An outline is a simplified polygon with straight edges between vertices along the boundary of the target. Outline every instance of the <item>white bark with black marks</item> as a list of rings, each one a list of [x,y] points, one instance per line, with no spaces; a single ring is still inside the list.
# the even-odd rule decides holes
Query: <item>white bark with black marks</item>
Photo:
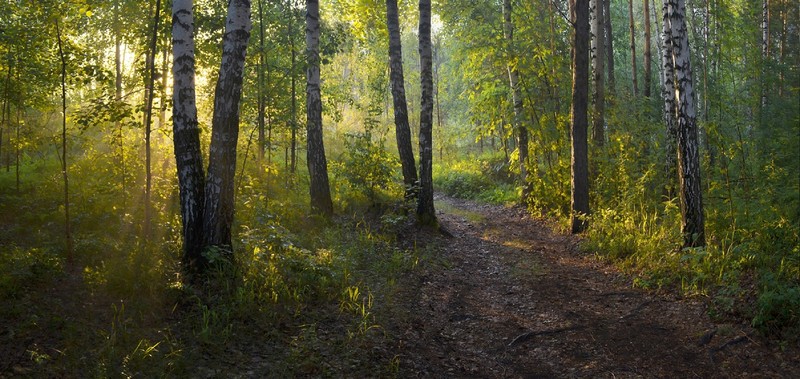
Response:
[[[433,225],[437,222],[435,212],[433,197],[432,168],[433,89],[432,64],[431,15],[431,0],[419,0],[419,7],[420,16],[419,23],[419,46],[421,73],[421,104],[419,142],[420,166],[420,190],[417,209],[417,215],[420,223],[427,225]]]
[[[203,221],[204,181],[205,177],[201,152],[197,115],[195,85],[195,58],[193,34],[193,13],[191,0],[173,0],[172,21],[173,67],[173,140],[180,194],[180,204],[183,228],[182,233],[184,246],[183,265],[191,270],[204,265],[201,250],[203,245],[202,236]]]
[[[245,58],[251,27],[249,0],[231,0],[229,3],[223,43],[222,57],[218,80],[215,91],[211,141],[209,152],[209,166],[206,181],[204,213],[203,212],[204,245],[209,246],[216,246],[231,252],[231,231],[234,213],[234,181],[239,128],[239,104],[241,96]]]
[[[686,17],[685,0],[664,0],[664,30],[669,32],[669,46],[665,46],[665,54],[669,54],[666,71],[671,71],[673,83],[672,110],[677,126],[678,168],[682,222],[683,247],[696,247],[705,245],[703,208],[698,137],[690,57],[689,40],[685,17]],[[666,96],[665,103],[669,106],[670,96]]]
[[[307,101],[307,163],[310,179],[310,188],[311,208],[313,213],[330,216],[333,212],[327,169],[327,164],[323,140],[322,119],[322,106],[320,88],[319,16],[319,0],[307,0],[306,25],[307,83],[306,87]]]

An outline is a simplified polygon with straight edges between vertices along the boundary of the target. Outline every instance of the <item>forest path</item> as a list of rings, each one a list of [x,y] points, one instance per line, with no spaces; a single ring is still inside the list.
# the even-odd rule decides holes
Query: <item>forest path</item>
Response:
[[[447,239],[435,258],[442,264],[433,264],[413,275],[395,300],[394,314],[387,326],[396,340],[395,352],[400,362],[400,377],[491,377],[495,378],[576,377],[799,377],[797,356],[787,360],[741,325],[716,325],[708,318],[703,302],[658,295],[631,288],[629,279],[610,266],[578,250],[576,237],[557,234],[542,222],[529,217],[523,209],[481,204],[438,195],[436,200],[440,223],[455,236]],[[436,236],[420,231],[415,235],[418,245]]]

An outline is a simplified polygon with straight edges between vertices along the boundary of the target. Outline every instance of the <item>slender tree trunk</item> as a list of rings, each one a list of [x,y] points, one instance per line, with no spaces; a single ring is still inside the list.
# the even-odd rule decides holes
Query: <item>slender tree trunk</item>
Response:
[[[511,0],[503,0],[504,34],[508,48],[507,49],[508,61],[507,68],[514,112],[514,117],[512,121],[512,126],[516,133],[517,141],[521,185],[526,189],[526,168],[528,157],[528,133],[523,120],[523,101],[519,85],[519,75],[516,66],[516,56],[513,39],[512,7]],[[523,195],[524,198],[527,193],[527,189]]]
[[[666,127],[665,164],[665,180],[664,194],[667,199],[672,199],[675,192],[675,179],[677,176],[675,159],[677,152],[677,127],[675,119],[675,101],[674,76],[672,56],[672,48],[673,42],[672,31],[666,19],[666,2],[663,6],[664,23],[661,36],[661,40],[663,45],[661,62],[662,66],[662,96],[664,100],[664,110],[663,115]]]
[[[243,75],[246,53],[251,27],[249,0],[231,0],[229,3],[223,43],[222,57],[218,80],[215,91],[211,141],[209,152],[209,166],[206,181],[203,221],[204,242],[205,246],[218,246],[232,259],[231,229],[234,215],[234,180],[236,165],[236,155],[239,131],[239,105],[242,91]]]
[[[593,106],[593,140],[596,146],[604,146],[604,135],[605,98],[604,77],[605,43],[604,28],[604,8],[603,3],[610,0],[592,0],[590,7],[592,11],[591,22],[591,46],[592,74],[594,83]]]
[[[16,126],[15,149],[15,164],[16,192],[19,193],[20,189],[20,149],[21,145],[20,140],[21,118],[20,115],[23,108],[22,99],[20,99],[20,103],[17,108],[16,117]]]
[[[188,272],[200,270],[208,264],[202,254],[203,238],[204,175],[197,115],[195,88],[195,59],[194,52],[192,0],[173,0],[173,23],[172,27],[173,47],[173,139],[180,193],[183,245],[183,263]]]
[[[769,0],[762,0],[762,23],[761,27],[762,35],[762,46],[761,51],[762,55],[761,74],[761,108],[760,112],[762,125],[766,120],[766,115],[765,115],[767,104],[767,83],[766,76],[769,71],[767,67],[769,62],[770,46],[770,38],[769,27],[770,21]]]
[[[64,203],[65,225],[65,234],[67,263],[71,265],[74,263],[73,244],[70,215],[69,186],[66,135],[67,116],[66,95],[66,67],[67,65],[66,56],[63,49],[62,35],[58,19],[55,23],[56,28],[58,49],[61,63],[61,83],[62,117],[62,144],[61,154],[62,172],[64,187]]]
[[[632,77],[632,84],[633,96],[636,97],[638,93],[638,87],[637,70],[636,59],[635,28],[633,12],[633,0],[629,0],[629,18],[630,40],[631,59]]]
[[[319,0],[307,0],[306,27],[307,61],[308,61],[306,90],[307,96],[307,162],[310,179],[310,188],[311,208],[313,213],[329,216],[333,213],[333,209],[328,178],[327,165],[323,140],[322,117],[322,107],[320,89],[320,63],[319,40]]]
[[[146,68],[147,72],[145,114],[145,159],[146,181],[144,199],[144,212],[143,235],[149,241],[151,218],[151,190],[152,184],[151,161],[151,136],[152,106],[155,90],[154,86],[155,74],[155,58],[157,51],[158,27],[160,18],[161,0],[156,0],[155,14],[153,20],[153,32],[150,45],[149,53],[147,56]]]
[[[1,114],[0,119],[0,157],[2,154],[2,149],[3,135],[4,129],[6,125],[7,119],[10,119],[10,80],[12,72],[12,58],[10,54],[9,56],[5,84],[5,95],[3,99],[2,109],[0,111]]]
[[[683,243],[683,247],[696,247],[705,245],[703,208],[698,138],[690,57],[689,39],[685,21],[686,13],[684,0],[664,0],[664,18],[665,28],[670,30],[671,45],[668,50],[671,59],[667,61],[674,80],[674,114],[677,119],[677,130],[679,177]]]
[[[778,96],[782,97],[784,93],[784,71],[785,55],[787,40],[788,25],[787,16],[791,8],[788,0],[785,0],[782,11],[780,12],[781,26],[781,34],[779,44],[779,52],[780,64],[778,70]]]
[[[650,98],[651,94],[652,81],[651,46],[651,30],[650,17],[649,0],[644,0],[644,80],[643,87],[644,85],[643,93],[645,97]]]
[[[291,173],[295,173],[297,162],[296,156],[297,144],[297,116],[296,75],[296,49],[294,39],[294,16],[290,2],[287,7],[289,13],[288,34],[291,50],[291,162],[290,169]],[[321,127],[321,115],[320,117],[320,129]],[[327,176],[327,169],[326,171],[326,178]]]
[[[613,37],[612,30],[612,26],[610,10],[610,4],[611,0],[602,1],[604,9],[603,16],[604,16],[606,45],[605,43],[606,50],[608,79],[608,88],[612,95],[615,91],[614,62]]]
[[[417,209],[417,217],[422,225],[435,225],[437,221],[434,208],[432,174],[432,140],[433,106],[432,57],[431,34],[431,0],[419,0],[419,50],[421,71],[420,75],[421,85],[421,104],[419,142],[420,166],[420,191]]]
[[[573,74],[571,124],[571,207],[572,211],[571,224],[572,233],[579,233],[585,230],[587,226],[587,222],[585,218],[589,213],[588,152],[588,115],[589,58],[590,30],[589,25],[589,0],[574,0],[573,10],[575,23],[574,44],[574,53],[572,66]]]
[[[406,198],[415,197],[417,193],[417,178],[416,164],[412,148],[411,133],[408,118],[408,110],[405,92],[402,53],[401,38],[397,0],[387,0],[387,24],[389,36],[389,54],[391,87],[394,113],[396,138],[404,182]]]
[[[114,34],[115,52],[115,105],[119,108],[122,104],[122,63],[121,44],[122,46],[119,15],[119,0],[115,0],[114,8],[115,16]],[[121,173],[121,195],[122,203],[121,212],[125,213],[127,192],[126,183],[126,171],[124,149],[124,141],[123,126],[120,120],[115,120],[115,127],[118,133],[119,153],[119,161]]]
[[[257,87],[258,105],[257,115],[258,119],[257,123],[258,133],[258,158],[260,164],[263,161],[265,145],[265,94],[264,81],[265,59],[265,44],[264,29],[263,0],[258,0],[259,34],[259,58],[257,72]]]

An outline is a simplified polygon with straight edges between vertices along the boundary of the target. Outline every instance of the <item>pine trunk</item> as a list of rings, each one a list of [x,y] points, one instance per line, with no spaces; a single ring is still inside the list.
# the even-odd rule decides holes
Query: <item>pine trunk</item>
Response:
[[[596,146],[603,146],[605,137],[604,136],[605,97],[604,78],[605,45],[604,28],[604,8],[603,3],[610,0],[591,0],[591,7],[592,12],[591,21],[591,45],[592,75],[594,83],[593,106],[593,140]]]
[[[257,80],[258,80],[257,87],[257,108],[258,148],[258,154],[259,164],[263,161],[265,148],[266,144],[265,139],[265,85],[264,81],[265,61],[265,46],[264,25],[263,4],[264,0],[258,0],[259,34]]]
[[[673,72],[672,76],[674,80],[674,113],[677,120],[678,167],[682,221],[683,247],[696,247],[705,245],[703,208],[698,139],[698,133],[697,129],[688,33],[685,20],[686,12],[684,0],[665,0],[664,5],[665,15],[664,19],[665,29],[669,28],[671,41],[669,68]]]
[[[188,272],[202,268],[206,263],[202,255],[203,237],[204,175],[197,117],[195,86],[195,62],[193,32],[194,25],[191,0],[173,0],[173,21],[172,30],[173,54],[173,139],[180,193],[180,203],[182,220],[183,252],[183,263]]]
[[[310,188],[311,208],[313,213],[330,216],[333,212],[327,169],[327,163],[324,149],[322,123],[322,107],[320,89],[319,16],[319,0],[307,0],[306,29],[307,56],[308,62],[306,92],[307,96],[307,162],[310,179]]]
[[[236,154],[239,130],[239,105],[242,89],[244,64],[251,27],[249,0],[231,0],[229,3],[223,43],[222,57],[218,80],[215,91],[211,141],[209,152],[209,166],[206,180],[205,199],[203,218],[204,244],[208,246],[217,246],[230,253],[231,243],[231,230],[234,213],[234,180],[236,164]]]
[[[294,14],[292,8],[291,2],[287,2],[287,11],[289,15],[287,32],[291,51],[291,71],[290,75],[291,87],[291,155],[290,172],[295,174],[297,165],[296,150],[297,152],[297,111],[296,80],[296,50],[294,38]]]
[[[520,174],[520,184],[526,189],[526,171],[528,156],[528,132],[523,121],[523,101],[519,85],[519,75],[516,66],[516,57],[514,49],[513,34],[513,25],[511,17],[512,11],[511,0],[503,0],[504,34],[508,48],[508,63],[507,68],[509,79],[509,83],[511,90],[514,115],[512,122],[512,126],[516,133]]]
[[[432,174],[432,137],[433,115],[433,90],[432,67],[431,24],[431,0],[419,0],[419,48],[421,72],[421,104],[419,142],[420,166],[420,191],[418,200],[417,215],[420,222],[425,225],[433,225],[437,222],[434,208]]]
[[[574,36],[574,51],[572,67],[573,73],[571,122],[571,207],[572,211],[571,224],[572,233],[580,233],[588,226],[585,218],[589,213],[588,172],[588,116],[589,54],[590,35],[589,14],[589,0],[575,0],[573,5],[575,31]]]
[[[389,46],[390,76],[393,101],[396,137],[401,164],[405,188],[405,194],[407,198],[416,196],[418,181],[415,158],[413,153],[410,128],[408,118],[408,110],[404,84],[404,77],[402,55],[401,36],[399,24],[399,14],[397,0],[387,0],[387,24],[389,35]]]

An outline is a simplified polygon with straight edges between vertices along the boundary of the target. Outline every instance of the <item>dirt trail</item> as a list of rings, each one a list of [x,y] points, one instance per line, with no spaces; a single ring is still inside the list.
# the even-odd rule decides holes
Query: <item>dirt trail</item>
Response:
[[[440,223],[455,236],[445,240],[441,258],[443,263],[413,276],[399,295],[397,313],[389,327],[398,340],[395,352],[400,361],[400,377],[548,377],[703,377],[800,377],[800,360],[795,352],[780,352],[739,325],[716,325],[707,317],[703,302],[677,299],[632,289],[628,279],[611,267],[578,251],[576,237],[554,234],[544,223],[529,218],[522,209],[478,204],[467,201],[437,196]],[[415,236],[419,240],[438,237],[421,232]]]

